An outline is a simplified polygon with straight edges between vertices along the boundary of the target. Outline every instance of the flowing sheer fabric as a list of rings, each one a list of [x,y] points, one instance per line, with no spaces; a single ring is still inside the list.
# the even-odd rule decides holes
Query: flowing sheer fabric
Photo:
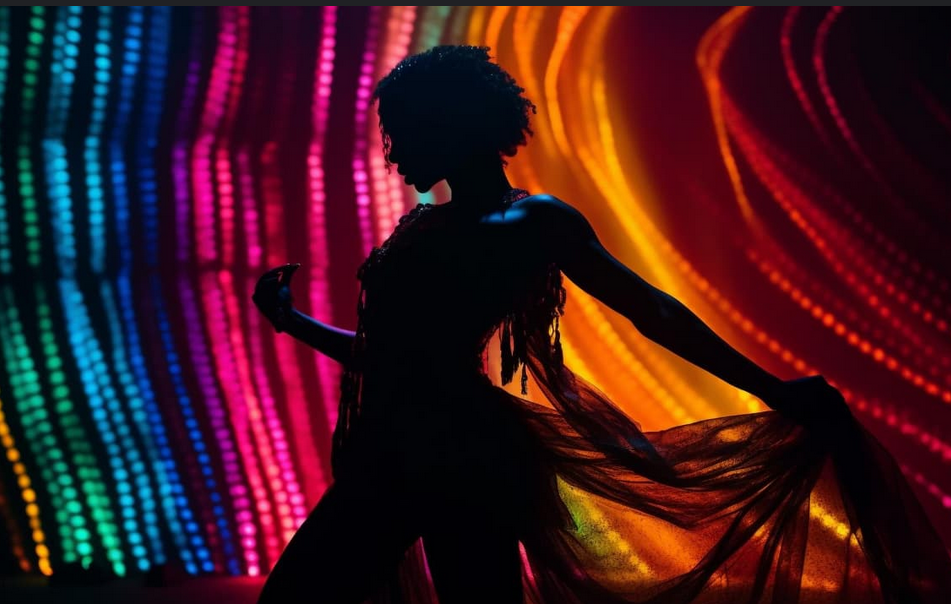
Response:
[[[951,603],[951,559],[892,457],[843,405],[824,408],[802,401],[810,416],[795,423],[784,410],[717,418],[656,432],[644,432],[598,389],[577,376],[563,363],[558,324],[566,300],[557,266],[548,266],[515,310],[482,325],[481,347],[498,326],[502,344],[502,381],[509,382],[521,368],[523,394],[529,374],[551,407],[527,401],[489,383],[472,387],[481,396],[513,411],[510,421],[519,422],[534,465],[528,495],[530,511],[521,532],[525,600],[536,604],[691,603]],[[429,210],[416,209],[364,269],[357,348],[364,354],[344,378],[341,417],[335,436],[335,465],[341,473],[340,458],[363,413],[372,416],[363,382],[373,376],[369,360],[375,313],[371,271],[382,277],[391,266],[420,267],[427,230],[414,222]],[[377,602],[436,602],[419,542],[408,553]],[[380,261],[400,248],[422,254],[407,265]],[[385,332],[383,320],[375,324],[377,332]],[[472,307],[492,308],[489,300]]]
[[[726,417],[644,434],[601,393],[572,374],[537,337],[530,346],[529,369],[555,408],[554,412],[514,399],[550,454],[552,472],[564,483],[561,492],[583,520],[555,532],[542,527],[524,541],[532,574],[532,599],[537,602],[948,602],[951,589],[948,554],[890,454],[850,415],[834,410],[816,419],[819,429],[799,427],[777,411]]]

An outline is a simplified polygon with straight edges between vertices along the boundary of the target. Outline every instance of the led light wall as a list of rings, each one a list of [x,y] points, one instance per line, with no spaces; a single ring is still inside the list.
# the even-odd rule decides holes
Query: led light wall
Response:
[[[946,19],[922,19],[918,13],[856,8],[686,9],[596,7],[0,7],[0,542],[9,545],[0,558],[20,571],[51,574],[69,564],[104,566],[123,576],[172,562],[192,573],[266,574],[330,482],[330,435],[335,424],[340,372],[336,363],[271,328],[249,300],[258,276],[272,266],[299,261],[294,301],[302,311],[341,327],[354,328],[358,265],[413,205],[449,199],[445,183],[422,195],[385,170],[372,87],[403,57],[444,42],[486,45],[538,106],[531,143],[510,160],[508,175],[515,186],[557,195],[585,212],[608,250],[646,279],[684,302],[729,342],[783,379],[819,373],[842,390],[857,416],[894,452],[940,532],[951,542],[951,245],[946,234],[951,230],[951,112]],[[566,361],[648,429],[766,408],[762,402],[689,364],[641,336],[635,327],[571,283],[563,327]],[[572,509],[597,523],[597,504],[572,491]]]

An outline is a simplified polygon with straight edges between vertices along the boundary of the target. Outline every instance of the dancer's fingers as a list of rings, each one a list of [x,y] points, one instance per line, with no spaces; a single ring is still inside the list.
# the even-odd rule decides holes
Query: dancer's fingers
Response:
[[[293,264],[288,264],[282,267],[282,271],[279,280],[283,284],[288,284],[290,281],[293,275],[300,266],[300,263],[291,263]]]

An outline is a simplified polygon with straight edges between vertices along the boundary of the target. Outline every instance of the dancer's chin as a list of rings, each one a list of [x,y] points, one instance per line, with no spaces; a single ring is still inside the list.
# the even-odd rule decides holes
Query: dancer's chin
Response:
[[[434,183],[425,182],[421,183],[412,183],[415,189],[420,193],[425,193],[429,191],[434,185]]]

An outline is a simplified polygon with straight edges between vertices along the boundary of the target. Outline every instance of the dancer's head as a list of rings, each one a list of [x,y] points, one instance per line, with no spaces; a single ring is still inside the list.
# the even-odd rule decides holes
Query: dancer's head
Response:
[[[378,110],[387,166],[396,164],[400,173],[421,192],[425,192],[441,180],[471,167],[505,163],[503,157],[514,155],[532,133],[529,124],[529,111],[535,112],[535,105],[522,95],[523,90],[507,72],[491,61],[488,47],[460,46],[437,46],[425,52],[407,57],[379,82],[372,97],[379,102]]]

